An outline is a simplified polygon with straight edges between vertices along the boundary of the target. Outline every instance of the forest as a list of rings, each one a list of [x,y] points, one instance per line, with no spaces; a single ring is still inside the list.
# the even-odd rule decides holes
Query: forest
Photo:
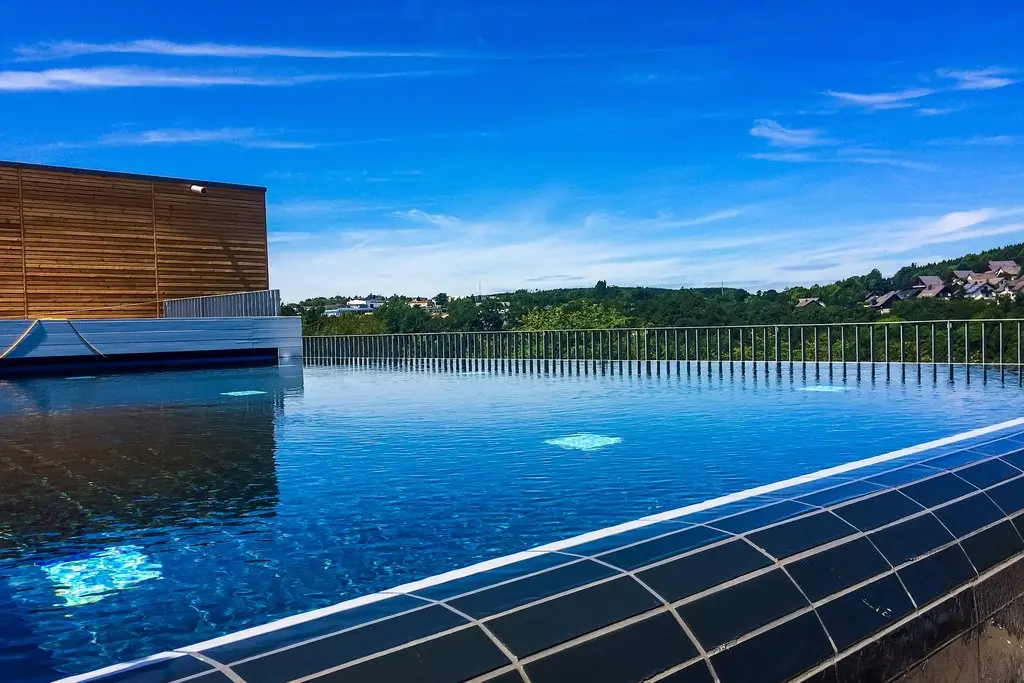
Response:
[[[347,313],[327,317],[325,308],[349,299],[345,296],[321,297],[283,305],[281,314],[301,316],[304,335],[340,335],[426,332],[639,328],[802,323],[806,324],[1000,318],[1024,318],[1024,300],[1021,296],[986,299],[951,298],[909,299],[895,303],[887,316],[864,306],[864,301],[872,294],[911,287],[919,274],[939,275],[947,281],[953,270],[984,271],[989,260],[1024,260],[1024,242],[930,264],[909,264],[887,278],[876,270],[829,284],[752,292],[730,288],[713,289],[621,287],[598,281],[593,287],[513,292],[455,298],[442,293],[434,297],[444,312],[437,314],[408,306],[408,297],[391,296],[374,313]],[[826,306],[796,307],[797,300],[810,297],[819,298]]]

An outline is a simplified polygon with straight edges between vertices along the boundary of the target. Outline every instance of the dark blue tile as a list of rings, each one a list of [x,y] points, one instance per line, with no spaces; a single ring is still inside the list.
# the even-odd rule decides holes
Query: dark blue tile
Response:
[[[1024,476],[993,487],[986,491],[987,494],[1006,515],[1011,516],[1024,509]]]
[[[425,608],[356,628],[340,634],[323,638],[232,666],[233,670],[249,683],[282,683],[313,674],[375,653],[466,624],[465,620],[443,606],[434,605]]]
[[[890,575],[818,607],[817,612],[836,645],[841,651],[867,638],[872,634],[896,622],[914,610],[914,606],[896,575]]]
[[[849,482],[849,474],[835,477],[828,477],[807,482],[775,491],[765,495],[765,497],[780,500],[798,499],[805,496]]]
[[[681,520],[696,524],[703,524],[726,517],[731,517],[738,514],[769,506],[777,503],[779,499],[768,496],[754,496],[685,515]]]
[[[929,603],[976,577],[973,567],[959,545],[954,545],[919,560],[898,571],[899,575],[910,594],[919,606]]]
[[[526,657],[559,644],[662,606],[661,602],[630,577],[622,577],[512,612],[485,622],[488,628],[518,657]]]
[[[783,501],[772,505],[730,517],[709,522],[711,526],[735,534],[741,534],[767,525],[803,514],[815,511],[813,507],[791,501]]]
[[[1021,538],[1014,526],[1009,520],[962,540],[961,544],[970,559],[979,573],[987,570],[999,563],[1021,552],[1024,548]]]
[[[930,508],[969,494],[978,490],[953,474],[948,473],[900,488],[903,493],[925,507]]]
[[[1024,471],[1024,448],[1002,456],[1001,459],[1007,462],[1011,465],[1023,471]]]
[[[890,570],[891,566],[866,538],[858,538],[834,548],[810,555],[785,566],[795,582],[799,585],[810,600],[817,601],[844,589]]]
[[[923,464],[940,469],[949,471],[963,466],[990,457],[983,454],[970,450],[963,450],[957,452],[924,461]]]
[[[641,571],[637,575],[641,580],[669,602],[675,602],[771,564],[770,560],[744,541],[738,539]]]
[[[955,540],[952,536],[933,515],[929,513],[872,533],[869,537],[891,564],[898,565]]]
[[[868,481],[880,484],[889,487],[895,487],[910,483],[937,474],[937,470],[932,468],[921,465],[909,465],[911,466],[899,467],[884,473],[869,478]]]
[[[987,488],[1000,482],[1021,475],[1018,470],[1000,459],[992,459],[957,471],[956,475],[979,488]]]
[[[908,621],[891,632],[873,639],[866,645],[837,661],[836,671],[839,683],[857,683],[889,681],[921,661],[936,650],[972,627],[974,607],[971,591],[967,590]]]
[[[523,578],[448,601],[455,608],[476,618],[484,618],[547,597],[615,575],[617,571],[589,560],[580,561],[539,574]]]
[[[415,591],[416,595],[436,600],[445,600],[466,593],[547,569],[568,564],[575,560],[571,556],[554,553],[544,553],[505,566],[471,575]]]
[[[525,669],[532,683],[567,683],[573,681],[599,681],[603,683],[639,683],[692,659],[698,654],[696,648],[674,618],[665,612],[624,628],[616,630],[572,647],[548,655],[526,665]]]
[[[424,606],[424,602],[412,597],[399,595],[316,619],[202,651],[205,655],[223,663],[229,663],[310,639],[350,628],[357,625],[392,616]]]
[[[807,613],[746,641],[728,648],[711,658],[711,663],[722,683],[782,683],[816,667],[833,655],[833,650],[814,613]]]
[[[485,683],[523,683],[523,678],[517,671],[513,670],[484,679]]]
[[[862,531],[866,532],[896,521],[921,511],[922,507],[898,491],[892,490],[884,493],[831,510],[838,516]]]
[[[416,644],[316,678],[317,683],[380,683],[386,681],[414,681],[418,683],[451,683],[467,680],[501,668],[511,663],[483,631],[476,627],[471,627],[441,637]],[[247,678],[247,683],[257,683],[254,679]]]
[[[979,493],[960,501],[933,511],[936,517],[958,538],[1005,517],[1001,510],[983,493]]]
[[[713,683],[713,679],[705,661],[698,661],[659,680],[659,683]]]
[[[191,656],[179,656],[146,663],[92,680],[98,683],[167,683],[205,672],[213,672],[213,667]],[[203,683],[207,683],[206,679],[199,679]]]
[[[883,486],[866,481],[856,481],[795,499],[806,504],[825,507],[856,498],[885,490]]]
[[[691,525],[673,522],[658,522],[650,525],[566,548],[564,552],[581,555],[596,555],[614,549],[629,545],[686,528]]]
[[[691,629],[699,642],[708,650],[735,639],[749,632],[808,606],[807,602],[782,570],[774,570],[768,573],[744,581],[691,602],[678,606],[677,610],[683,620]]]
[[[793,520],[749,535],[750,540],[774,557],[782,559],[856,533],[856,529],[830,512],[821,512],[816,514]]]
[[[1004,438],[979,444],[973,444],[969,446],[969,449],[980,454],[992,456],[1002,456],[1017,451],[1021,450],[1021,446],[1015,442]]]
[[[631,570],[699,548],[729,537],[726,533],[705,527],[692,527],[667,536],[648,541],[623,549],[609,552],[599,556],[601,560],[627,570]]]

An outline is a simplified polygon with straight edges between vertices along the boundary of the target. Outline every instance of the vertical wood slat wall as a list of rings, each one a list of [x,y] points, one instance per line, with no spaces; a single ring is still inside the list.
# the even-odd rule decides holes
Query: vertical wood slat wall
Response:
[[[189,191],[190,181],[114,175],[35,167],[0,165],[0,318],[32,319],[42,317],[115,318],[157,317],[163,299],[269,289],[265,194],[264,189],[207,185],[206,196]]]

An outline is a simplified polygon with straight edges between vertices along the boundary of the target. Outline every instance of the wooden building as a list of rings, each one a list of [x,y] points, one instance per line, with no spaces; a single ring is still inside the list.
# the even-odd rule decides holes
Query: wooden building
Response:
[[[45,317],[88,318],[130,318],[159,317],[164,299],[269,289],[265,188],[261,187],[35,165],[0,161],[0,318],[34,319]]]

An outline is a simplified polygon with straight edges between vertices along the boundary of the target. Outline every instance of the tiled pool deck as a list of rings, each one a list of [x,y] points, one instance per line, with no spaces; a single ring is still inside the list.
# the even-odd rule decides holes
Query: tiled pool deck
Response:
[[[114,683],[166,681],[281,683],[288,681],[476,681],[550,683],[573,681],[750,682],[800,680],[829,681],[889,680],[1024,595],[1024,417],[1011,421],[607,528],[131,663],[63,680]]]

